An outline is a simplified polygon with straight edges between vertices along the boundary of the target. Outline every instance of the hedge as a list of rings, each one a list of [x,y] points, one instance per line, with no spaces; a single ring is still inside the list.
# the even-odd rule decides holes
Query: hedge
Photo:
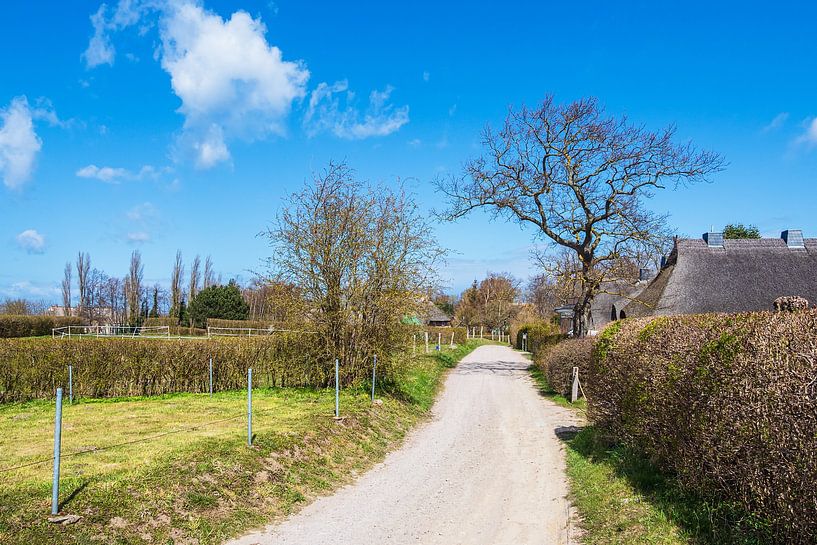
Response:
[[[594,338],[588,337],[574,339],[569,339],[562,341],[545,351],[539,364],[546,375],[550,386],[554,391],[569,398],[571,394],[573,379],[573,368],[578,366],[580,379],[583,385],[587,382],[586,375],[589,369]]]
[[[521,350],[523,346],[523,335],[527,334],[526,350],[536,356],[567,337],[560,333],[558,327],[551,323],[542,321],[523,325],[518,330],[516,334],[516,348]]]
[[[466,343],[467,339],[466,329],[462,327],[430,326],[418,327],[418,345],[421,341],[420,337],[425,332],[429,332],[429,345],[437,345],[438,333],[443,346],[450,344],[452,339],[451,335],[454,334],[453,341],[456,345],[461,345]]]
[[[275,328],[275,322],[272,320],[233,320],[210,318],[206,321],[209,327],[231,328],[242,328],[265,329]]]
[[[817,531],[817,344],[817,311],[695,315],[634,320],[612,323],[598,338],[586,387],[591,418],[617,440],[639,450],[690,489],[739,505],[748,513],[770,525],[781,543],[812,543]]]
[[[51,336],[53,328],[75,325],[84,325],[87,323],[84,319],[77,317],[66,317],[35,315],[0,315],[0,338],[34,337],[41,336]]]
[[[180,392],[206,392],[208,388],[208,358],[212,355],[214,366],[214,383],[216,391],[246,387],[246,369],[253,367],[254,385],[258,387],[280,387],[284,386],[323,387],[334,383],[334,366],[331,359],[320,356],[313,338],[284,333],[266,337],[238,338],[181,339],[75,338],[0,339],[0,402],[15,401],[52,397],[57,386],[66,386],[68,365],[73,365],[74,395],[80,397],[146,396]],[[341,361],[341,382],[347,385],[370,377],[371,369],[345,367]],[[378,363],[378,372],[384,376],[392,372],[391,363],[385,358]]]

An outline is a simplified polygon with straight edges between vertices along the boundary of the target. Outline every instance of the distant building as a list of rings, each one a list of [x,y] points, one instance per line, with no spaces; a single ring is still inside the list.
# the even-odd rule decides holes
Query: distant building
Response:
[[[425,318],[425,324],[429,326],[451,326],[452,321],[452,317],[440,309],[437,305],[431,304],[428,308]]]
[[[612,317],[620,318],[645,316],[718,312],[738,312],[772,310],[775,299],[784,296],[802,296],[813,305],[817,300],[817,239],[804,239],[801,230],[786,230],[777,238],[747,239],[724,239],[721,233],[708,232],[700,239],[676,239],[672,252],[665,260],[657,276],[633,298],[620,307],[611,302],[607,310]]]
[[[114,323],[114,312],[112,308],[107,306],[97,306],[84,308],[83,317],[89,317],[91,325],[108,325]],[[53,305],[46,310],[47,315],[63,317],[66,316],[79,317],[79,310],[76,306],[67,308],[63,306]]]

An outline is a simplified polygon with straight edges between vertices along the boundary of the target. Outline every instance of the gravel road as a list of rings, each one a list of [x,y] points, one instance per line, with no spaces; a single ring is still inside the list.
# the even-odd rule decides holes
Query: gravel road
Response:
[[[433,409],[433,418],[410,435],[403,447],[387,456],[384,462],[331,496],[320,498],[282,523],[232,541],[232,545],[272,544],[289,545],[445,544],[449,545],[568,544],[569,518],[562,444],[554,430],[578,423],[572,413],[539,396],[527,372],[528,360],[510,348],[490,345],[477,348],[449,374],[444,389]]]

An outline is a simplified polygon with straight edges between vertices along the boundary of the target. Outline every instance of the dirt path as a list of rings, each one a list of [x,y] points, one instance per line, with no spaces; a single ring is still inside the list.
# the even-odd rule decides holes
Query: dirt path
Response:
[[[452,371],[433,410],[433,419],[413,433],[401,448],[353,484],[315,502],[281,524],[233,541],[233,545],[267,544],[308,545],[426,544],[467,545],[540,544],[555,545],[567,543],[568,519],[567,487],[561,442],[554,433],[556,428],[577,423],[572,413],[539,396],[526,370],[530,362],[508,347],[484,346],[474,351]]]

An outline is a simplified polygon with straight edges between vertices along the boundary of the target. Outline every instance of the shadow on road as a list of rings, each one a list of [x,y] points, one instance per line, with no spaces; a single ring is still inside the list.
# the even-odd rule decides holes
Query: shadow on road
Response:
[[[504,374],[508,375],[526,371],[529,365],[529,362],[519,361],[490,361],[488,362],[462,362],[455,368],[455,373],[460,374]]]

